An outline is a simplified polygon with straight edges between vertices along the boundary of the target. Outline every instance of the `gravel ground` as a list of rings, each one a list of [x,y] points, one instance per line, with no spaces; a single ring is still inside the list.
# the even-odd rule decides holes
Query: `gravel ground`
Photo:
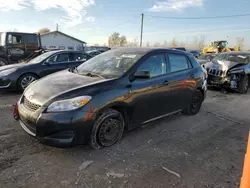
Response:
[[[199,114],[195,116],[186,116],[179,114],[163,119],[126,133],[121,141],[112,147],[99,150],[93,150],[85,146],[63,149],[55,148],[40,144],[37,140],[28,136],[12,118],[12,106],[17,100],[20,95],[13,93],[0,93],[0,187],[27,187],[56,187],[107,188],[149,188],[167,188],[171,187],[192,188],[234,188],[239,186],[250,123],[250,100],[249,93],[245,95],[232,94],[224,94],[217,91],[208,91],[208,95]]]

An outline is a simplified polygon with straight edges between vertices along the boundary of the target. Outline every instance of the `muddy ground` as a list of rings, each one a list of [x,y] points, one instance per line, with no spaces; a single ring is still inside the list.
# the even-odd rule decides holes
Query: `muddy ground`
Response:
[[[186,116],[179,114],[155,122],[130,132],[126,132],[123,139],[119,143],[112,147],[99,150],[93,150],[85,146],[81,146],[67,149],[60,149],[43,145],[26,134],[12,117],[12,106],[18,98],[20,94],[10,93],[0,93],[0,187],[33,187],[57,187],[106,188],[145,188],[149,187],[158,188],[169,188],[173,187],[190,188],[234,188],[239,186],[248,133],[250,126],[250,93],[243,95],[233,93],[225,94],[215,91],[209,91],[200,113],[195,116]]]

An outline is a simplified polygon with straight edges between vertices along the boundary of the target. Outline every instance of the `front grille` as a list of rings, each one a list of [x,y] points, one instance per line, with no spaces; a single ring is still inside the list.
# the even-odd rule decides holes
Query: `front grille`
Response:
[[[38,110],[41,106],[31,102],[25,97],[24,98],[24,106],[29,109],[29,110],[34,111]]]
[[[207,69],[208,74],[210,75],[219,76],[223,76],[224,72],[225,71],[214,69]]]

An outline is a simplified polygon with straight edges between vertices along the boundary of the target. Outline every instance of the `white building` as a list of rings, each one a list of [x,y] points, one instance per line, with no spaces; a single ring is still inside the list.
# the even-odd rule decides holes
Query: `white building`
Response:
[[[54,32],[50,32],[41,34],[41,40],[42,48],[47,49],[51,49],[74,50],[84,50],[85,45],[86,47],[86,42],[80,40],[66,34],[59,31],[52,31]]]

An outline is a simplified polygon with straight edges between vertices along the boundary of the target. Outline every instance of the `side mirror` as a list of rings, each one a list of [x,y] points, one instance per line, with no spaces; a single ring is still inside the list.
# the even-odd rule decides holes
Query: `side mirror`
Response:
[[[136,73],[135,71],[134,78],[146,79],[149,79],[150,77],[150,72],[148,71],[137,71]]]

